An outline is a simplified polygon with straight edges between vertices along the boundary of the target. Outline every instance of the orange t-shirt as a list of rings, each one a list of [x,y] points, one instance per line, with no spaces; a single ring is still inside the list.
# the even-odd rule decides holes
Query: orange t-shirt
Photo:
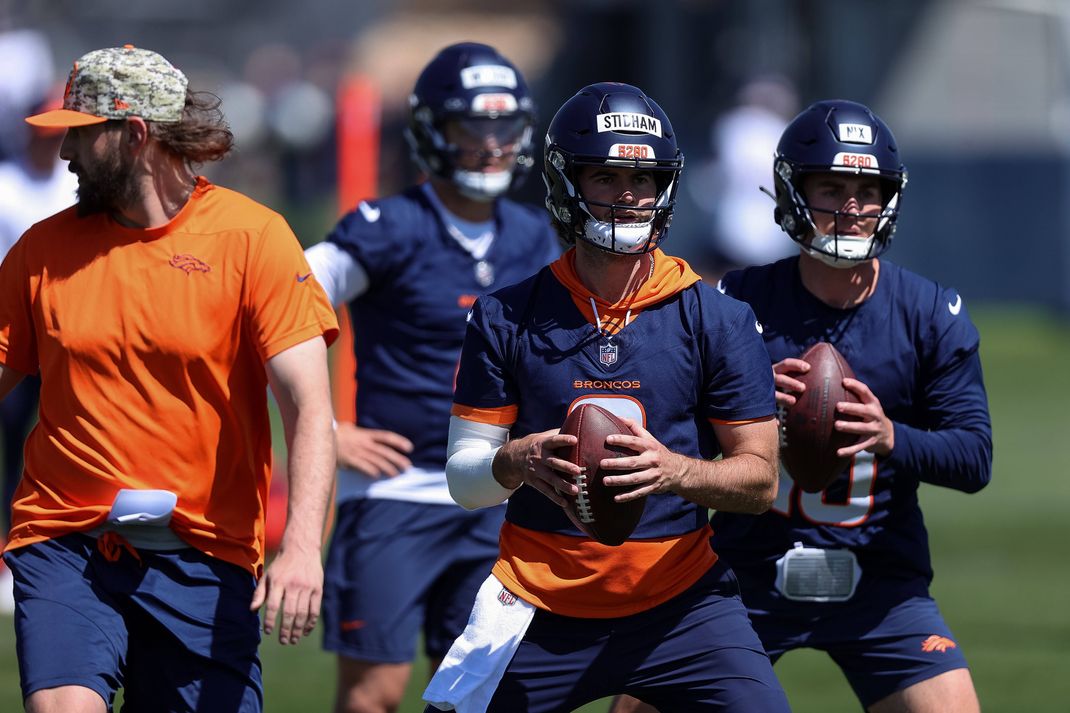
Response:
[[[0,269],[0,363],[25,374],[41,372],[40,420],[26,442],[24,477],[15,495],[8,550],[103,524],[118,489],[166,489],[179,495],[170,526],[188,545],[259,574],[263,564],[264,519],[270,475],[270,439],[265,361],[296,344],[321,336],[329,342],[338,334],[334,312],[308,266],[298,242],[282,216],[248,198],[200,179],[186,206],[166,225],[151,229],[127,229],[102,213],[80,219],[73,207],[33,226],[12,249]]]

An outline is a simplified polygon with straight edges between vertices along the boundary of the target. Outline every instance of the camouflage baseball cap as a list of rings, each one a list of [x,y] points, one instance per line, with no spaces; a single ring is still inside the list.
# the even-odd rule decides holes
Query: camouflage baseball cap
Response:
[[[61,108],[28,117],[26,121],[31,125],[43,127],[73,127],[101,123],[108,120],[137,116],[149,121],[165,123],[180,121],[185,102],[187,77],[156,52],[125,45],[120,48],[99,49],[85,54],[75,62],[68,79]]]

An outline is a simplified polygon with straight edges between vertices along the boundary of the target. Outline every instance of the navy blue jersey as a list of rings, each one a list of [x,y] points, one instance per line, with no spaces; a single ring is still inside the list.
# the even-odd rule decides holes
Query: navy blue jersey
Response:
[[[410,457],[414,467],[442,471],[445,465],[449,417],[456,366],[465,331],[465,318],[476,298],[490,287],[504,286],[525,279],[558,255],[557,241],[545,211],[503,199],[495,201],[495,240],[483,260],[477,260],[450,235],[441,217],[419,185],[397,195],[365,203],[342,218],[327,239],[350,253],[368,275],[369,288],[351,303],[357,370],[357,424],[363,427],[390,430],[405,436],[415,445]]]
[[[517,406],[511,438],[560,427],[572,406],[591,399],[620,400],[626,404],[607,406],[619,414],[638,415],[645,428],[671,451],[698,458],[713,458],[721,453],[710,420],[741,421],[770,416],[773,411],[771,380],[751,309],[700,282],[642,310],[632,323],[612,339],[617,348],[615,362],[606,364],[599,349],[605,340],[574,303],[567,289],[545,267],[538,275],[479,300],[471,319],[454,401],[477,410]],[[651,495],[633,539],[679,535],[705,526],[706,509],[672,494]],[[559,507],[531,488],[522,488],[510,500],[506,519],[529,529],[581,535]]]
[[[560,281],[571,253],[528,280],[478,299],[469,324],[458,374],[454,414],[470,420],[509,426],[512,439],[560,427],[572,407],[590,401],[638,421],[669,450],[695,458],[712,458],[721,453],[711,421],[738,422],[768,418],[774,411],[772,376],[752,312],[746,305],[723,295],[698,281],[685,263],[655,252],[661,270],[648,282],[660,285],[632,305],[634,319],[609,340],[599,332],[581,294]],[[574,538],[591,542],[570,522],[563,510],[532,488],[522,487],[510,497],[501,542],[503,560],[515,556],[518,570],[533,562],[543,562],[549,572],[532,577],[538,581],[516,581],[521,575],[496,568],[494,573],[529,593],[571,568],[573,581],[586,577],[575,573],[576,559],[558,568],[555,564]],[[628,542],[618,548],[603,547],[587,554],[593,582],[631,551],[632,566],[646,558],[636,540],[658,540],[659,546],[702,537],[701,547],[688,552],[696,561],[713,562],[707,544],[708,510],[671,493],[648,496],[642,519]],[[575,610],[585,596],[571,592],[568,615],[608,616],[610,597],[586,596],[587,603],[604,613]],[[630,605],[678,581],[650,582],[647,576],[630,595]],[[668,569],[672,561],[686,561],[683,544],[660,563]],[[703,571],[682,574],[679,584],[690,584]],[[626,315],[620,309],[601,315],[603,322],[610,313],[621,322]]]
[[[862,451],[847,470],[822,493],[806,494],[782,472],[779,495],[771,511],[761,516],[716,513],[713,519],[715,548],[737,569],[773,562],[795,543],[824,548],[845,547],[855,551],[864,572],[882,572],[893,577],[932,577],[927,535],[917,497],[918,484],[922,481],[973,493],[986,485],[991,475],[991,428],[978,350],[979,337],[958,294],[882,259],[875,293],[861,305],[844,311],[824,305],[801,284],[797,257],[728,274],[720,285],[726,293],[751,304],[760,323],[771,363],[798,356],[818,340],[831,343],[841,352],[859,379],[871,389],[894,424],[894,450],[884,458]]]

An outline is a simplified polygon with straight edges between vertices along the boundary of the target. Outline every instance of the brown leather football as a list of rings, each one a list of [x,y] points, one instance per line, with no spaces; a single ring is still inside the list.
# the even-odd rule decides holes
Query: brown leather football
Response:
[[[559,449],[558,456],[587,469],[586,474],[577,477],[575,483],[580,489],[579,495],[573,498],[566,496],[573,519],[588,536],[605,545],[617,546],[626,541],[638,524],[645,507],[645,497],[624,503],[614,502],[614,496],[628,490],[622,487],[611,487],[603,484],[603,475],[622,475],[629,471],[602,471],[599,467],[600,460],[634,454],[631,450],[606,444],[606,437],[613,434],[633,435],[631,430],[611,412],[594,404],[585,403],[574,409],[565,420],[560,432],[576,436],[579,442],[573,447]]]
[[[844,377],[854,378],[853,371],[842,355],[829,343],[819,342],[806,350],[799,358],[812,366],[807,373],[791,375],[806,385],[804,393],[797,396],[797,402],[782,414],[781,460],[788,474],[805,492],[813,493],[822,491],[849,466],[850,458],[841,458],[836,455],[836,450],[858,443],[859,436],[835,430],[835,420],[853,420],[850,416],[836,413],[836,404],[841,401],[858,403],[859,399],[842,385]]]

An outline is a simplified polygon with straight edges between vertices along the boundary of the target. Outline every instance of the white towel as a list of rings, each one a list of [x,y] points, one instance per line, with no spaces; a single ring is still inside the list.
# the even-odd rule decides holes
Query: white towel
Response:
[[[440,710],[462,713],[484,713],[487,708],[535,613],[535,608],[506,589],[492,574],[482,585],[477,595],[471,616],[465,629],[451,647],[423,694],[423,699]]]

